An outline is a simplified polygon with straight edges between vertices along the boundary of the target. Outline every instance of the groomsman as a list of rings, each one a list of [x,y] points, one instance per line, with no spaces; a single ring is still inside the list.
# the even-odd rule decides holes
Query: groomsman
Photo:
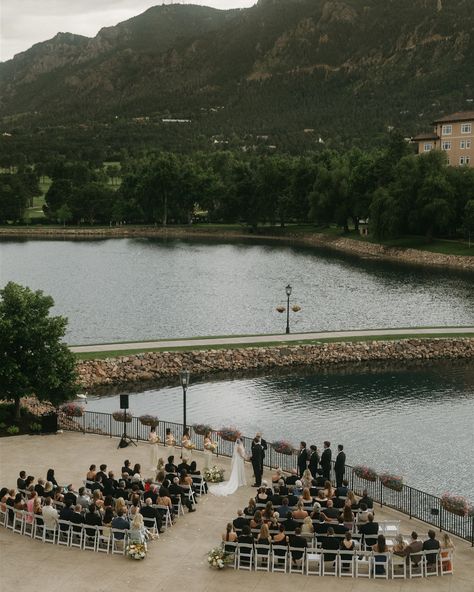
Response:
[[[263,454],[263,448],[261,445],[260,439],[256,437],[253,441],[252,446],[252,453],[251,460],[254,472],[255,480],[253,487],[260,487],[262,478]]]
[[[329,441],[324,441],[324,449],[321,458],[320,464],[323,472],[322,473],[323,479],[330,480],[331,462],[332,456],[332,452],[330,446],[331,445]]]
[[[300,444],[300,448],[297,461],[298,466],[299,476],[302,477],[305,470],[306,470],[309,457],[309,452],[306,447],[306,442],[302,441]]]
[[[312,475],[315,480],[317,477],[317,471],[319,460],[319,455],[317,451],[317,447],[315,445],[311,445],[310,447],[309,468]]]
[[[338,453],[335,462],[334,469],[335,467],[336,483],[336,487],[338,488],[342,486],[342,482],[344,478],[345,466],[346,456],[343,450],[343,445],[339,443],[338,448]]]
[[[256,439],[258,438],[262,447],[263,450],[262,461],[261,471],[263,475],[265,454],[267,449],[267,444],[266,440],[262,438],[261,432],[257,432],[255,438]],[[253,443],[255,440],[252,443],[252,449],[254,444]]]

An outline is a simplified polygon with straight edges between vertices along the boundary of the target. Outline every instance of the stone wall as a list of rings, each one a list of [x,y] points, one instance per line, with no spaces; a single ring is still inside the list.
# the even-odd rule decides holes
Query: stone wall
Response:
[[[90,360],[78,362],[77,367],[81,384],[85,388],[155,380],[176,376],[182,368],[187,368],[195,375],[204,375],[210,373],[297,366],[323,366],[353,362],[449,359],[474,359],[474,338],[433,339],[412,339],[384,341],[327,343],[315,345],[305,345],[206,350],[170,352],[150,352],[100,360]]]

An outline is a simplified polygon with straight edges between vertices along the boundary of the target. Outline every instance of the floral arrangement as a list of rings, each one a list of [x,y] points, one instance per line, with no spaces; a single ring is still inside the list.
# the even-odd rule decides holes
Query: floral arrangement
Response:
[[[375,482],[377,479],[377,472],[373,468],[363,465],[358,465],[353,467],[353,473],[360,478],[370,481]]]
[[[120,410],[112,413],[113,419],[119,422],[125,422],[130,423],[132,420],[132,416],[130,412],[124,410]]]
[[[293,454],[295,450],[293,445],[287,441],[283,440],[279,440],[272,443],[272,447],[274,448],[275,452],[287,455],[291,455]]]
[[[295,313],[300,311],[301,309],[301,308],[298,304],[292,306],[292,311],[295,312]]]
[[[143,425],[152,427],[156,428],[159,424],[159,419],[155,416],[147,414],[145,415],[141,415],[139,418],[140,423]]]
[[[209,442],[211,443],[206,443],[204,446],[205,449],[210,451],[213,453],[217,452],[218,444],[217,442]]]
[[[231,558],[230,554],[225,551],[222,547],[215,547],[209,551],[208,556],[208,562],[209,566],[215,568],[219,569],[223,569],[225,566],[231,562]]]
[[[474,509],[468,500],[462,496],[458,496],[447,493],[444,493],[441,497],[441,506],[447,511],[454,514],[461,516],[465,516],[472,515]]]
[[[286,308],[283,306],[277,306],[276,309],[279,313],[281,313],[285,312]]]
[[[126,552],[127,556],[135,560],[141,560],[146,557],[147,549],[145,543],[132,542],[126,547]]]
[[[220,437],[224,440],[232,442],[234,442],[239,438],[241,437],[241,432],[237,429],[233,427],[223,427],[218,433]]]
[[[182,447],[187,449],[188,450],[192,450],[196,448],[196,446],[194,443],[189,440],[183,440],[182,443]]]
[[[71,417],[82,417],[84,413],[84,410],[82,406],[72,402],[68,403],[66,403],[61,406],[60,409],[66,416]]]
[[[205,469],[203,474],[205,481],[213,483],[218,483],[224,481],[224,474],[225,470],[223,468],[219,468],[216,466]]]
[[[206,424],[195,424],[191,427],[193,427],[194,434],[195,433],[199,435],[203,435],[204,436],[208,431],[212,431],[212,427]]]
[[[387,473],[383,473],[379,475],[380,482],[386,487],[395,491],[399,492],[403,490],[403,477],[394,475]]]

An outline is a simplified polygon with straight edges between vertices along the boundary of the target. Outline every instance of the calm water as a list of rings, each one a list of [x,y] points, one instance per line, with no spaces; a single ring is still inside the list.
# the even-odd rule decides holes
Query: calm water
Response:
[[[225,244],[137,239],[97,241],[0,241],[0,286],[11,280],[51,293],[56,303],[55,311],[69,317],[68,342],[73,344],[211,335],[284,332],[286,315],[276,312],[275,306],[287,303],[284,288],[290,282],[294,289],[292,302],[303,307],[299,313],[291,313],[291,331],[331,330],[432,325],[470,325],[474,320],[473,276],[393,265],[376,261],[350,259],[319,251],[280,245]]]
[[[280,371],[267,375],[227,378],[192,383],[188,391],[188,423],[207,422],[216,429],[225,424],[235,425],[250,437],[259,429],[269,441],[284,437],[297,444],[301,438],[321,446],[325,439],[345,445],[348,464],[366,463],[380,470],[385,469],[404,475],[408,484],[438,495],[446,491],[467,495],[474,501],[474,362],[439,362],[420,365],[363,365],[328,371],[307,370],[296,372]],[[149,412],[169,421],[182,422],[182,391],[178,385],[131,393],[130,408],[134,416]],[[111,412],[119,408],[118,392],[112,395],[89,396],[88,410]]]

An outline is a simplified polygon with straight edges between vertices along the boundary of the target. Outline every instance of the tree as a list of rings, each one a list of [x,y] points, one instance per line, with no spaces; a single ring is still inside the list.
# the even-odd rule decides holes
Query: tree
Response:
[[[65,343],[61,343],[67,324],[67,319],[59,316],[53,317],[48,315],[54,303],[52,297],[44,295],[42,291],[33,291],[10,281],[0,292],[0,391],[4,397],[14,399],[16,419],[20,418],[20,397],[34,394],[41,400],[47,400],[56,404],[69,399],[77,392],[78,386],[76,382],[75,359]]]
[[[471,246],[471,237],[474,233],[474,200],[469,200],[466,204],[464,212],[465,213],[463,227],[468,236],[469,242],[469,249]]]

